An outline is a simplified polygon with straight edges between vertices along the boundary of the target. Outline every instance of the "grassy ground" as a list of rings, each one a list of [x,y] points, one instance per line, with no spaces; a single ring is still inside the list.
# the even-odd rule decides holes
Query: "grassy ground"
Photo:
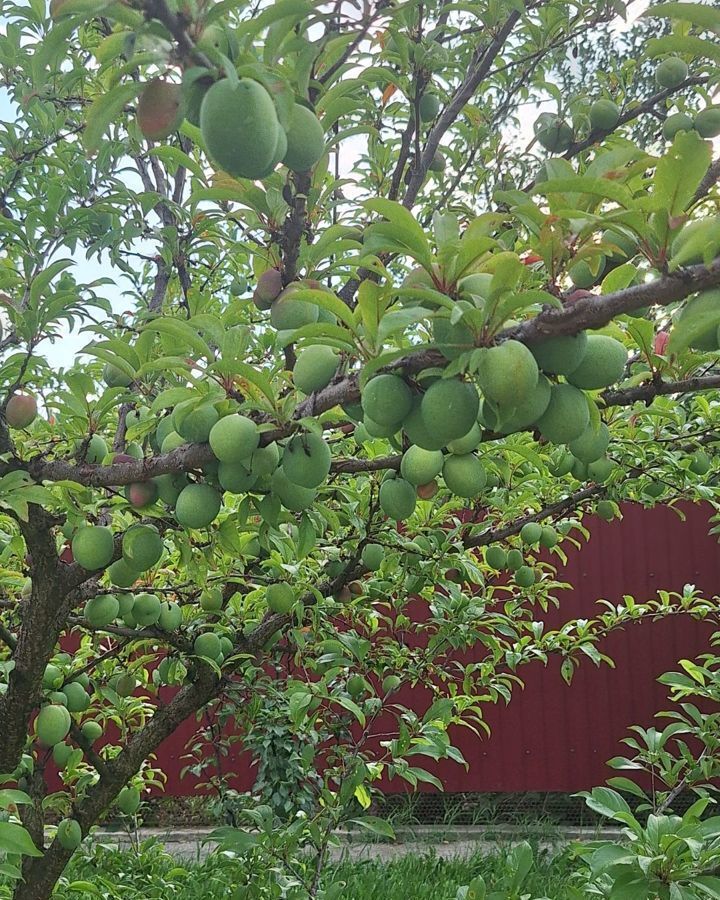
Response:
[[[215,855],[202,864],[180,862],[164,853],[158,845],[139,854],[99,848],[90,855],[73,861],[56,896],[65,900],[89,900],[93,898],[113,900],[240,900],[248,896],[245,889],[237,887],[246,880],[238,862]],[[457,889],[479,875],[483,875],[490,890],[502,890],[504,859],[502,849],[496,853],[461,859],[444,860],[431,856],[409,856],[390,863],[371,861],[338,864],[327,870],[326,884],[341,881],[345,886],[340,897],[347,900],[455,900]],[[534,869],[523,886],[523,893],[530,897],[563,900],[567,895],[571,864],[566,856],[560,855],[553,858],[540,852]]]

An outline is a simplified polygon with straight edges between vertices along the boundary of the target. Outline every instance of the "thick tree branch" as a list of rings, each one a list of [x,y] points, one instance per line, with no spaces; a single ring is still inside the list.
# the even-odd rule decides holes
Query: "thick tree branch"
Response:
[[[693,393],[720,388],[720,374],[682,379],[678,381],[654,381],[628,389],[608,390],[602,393],[602,398],[607,406],[627,406],[639,401],[651,402],[656,396],[661,396]]]

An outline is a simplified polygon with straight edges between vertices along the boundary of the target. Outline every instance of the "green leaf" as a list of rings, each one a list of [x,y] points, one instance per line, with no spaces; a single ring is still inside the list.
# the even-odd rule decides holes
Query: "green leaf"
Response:
[[[87,152],[91,154],[98,149],[103,138],[111,123],[119,117],[127,103],[134,99],[142,86],[136,82],[124,82],[116,85],[111,90],[95,99],[88,109],[86,116],[86,125],[83,135],[83,143]]]
[[[717,293],[713,291],[703,293],[695,297],[685,305],[682,314],[671,329],[666,352],[678,354],[684,351],[700,337],[720,325],[720,304]]]
[[[703,57],[720,62],[720,46],[716,41],[706,40],[693,36],[684,36],[674,34],[650,39],[645,46],[645,53],[651,58],[671,54],[689,55]]]
[[[28,831],[23,826],[8,822],[0,822],[0,850],[5,852],[38,858],[44,855],[35,845],[32,840]]]
[[[534,187],[532,193],[546,195],[570,192],[591,194],[616,202],[626,208],[632,208],[634,204],[633,195],[627,187],[617,182],[602,178],[595,178],[577,175],[572,177],[557,178],[542,182]]]
[[[686,2],[668,2],[658,4],[645,11],[642,15],[646,17],[663,17],[687,21],[694,25],[709,29],[715,29],[720,28],[720,9],[698,3]]]
[[[654,208],[667,212],[669,216],[677,216],[684,212],[690,204],[700,183],[705,175],[711,160],[711,148],[709,143],[705,141],[694,131],[678,133],[666,154],[658,161],[655,173],[652,199]]]
[[[348,698],[342,697],[336,698],[336,702],[342,707],[353,714],[360,725],[364,727],[366,722],[366,718],[361,708],[353,701]]]
[[[376,835],[395,839],[395,833],[390,823],[376,816],[364,816],[355,818],[349,820],[349,824],[354,824]]]
[[[187,321],[177,318],[163,317],[151,321],[144,327],[143,331],[152,331],[169,336],[177,341],[180,345],[177,349],[181,351],[186,348],[193,351],[200,358],[213,359],[213,354],[209,347],[194,328]]]
[[[400,204],[394,201],[376,198],[362,204],[369,210],[383,215],[387,222],[373,224],[366,229],[364,244],[365,252],[389,251],[403,253],[413,258],[429,272],[432,268],[432,256],[426,235],[411,213]]]

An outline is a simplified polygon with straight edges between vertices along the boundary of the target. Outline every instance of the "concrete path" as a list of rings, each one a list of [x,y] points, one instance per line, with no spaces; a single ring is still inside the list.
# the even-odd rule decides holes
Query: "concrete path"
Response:
[[[529,828],[519,829],[508,826],[470,826],[449,828],[425,825],[398,829],[396,841],[369,841],[364,833],[343,831],[338,833],[342,845],[331,849],[331,857],[336,860],[346,858],[354,860],[371,859],[386,861],[409,855],[426,855],[431,853],[442,858],[463,857],[479,852],[490,854],[497,851],[498,845],[515,843],[522,840],[536,838],[543,849],[558,849],[568,843],[578,840],[593,840],[599,837],[616,839],[622,835],[619,829],[571,828]],[[213,828],[141,828],[133,838],[125,831],[96,830],[92,841],[122,848],[129,848],[134,840],[142,841],[154,838],[162,842],[169,853],[179,858],[190,859],[204,859],[215,846],[206,841]]]

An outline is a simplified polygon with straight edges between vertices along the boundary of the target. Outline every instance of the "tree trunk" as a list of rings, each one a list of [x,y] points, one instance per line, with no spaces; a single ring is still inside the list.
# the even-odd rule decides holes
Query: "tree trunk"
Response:
[[[201,708],[216,695],[220,682],[215,673],[209,666],[200,665],[198,676],[194,683],[182,688],[166,706],[159,708],[145,727],[134,735],[121,753],[107,764],[106,774],[80,800],[72,815],[79,823],[85,837],[129,780],[140,768],[144,760],[187,718]],[[54,840],[43,858],[31,858],[24,870],[24,880],[16,885],[12,900],[50,900],[57,882],[73,854]]]

